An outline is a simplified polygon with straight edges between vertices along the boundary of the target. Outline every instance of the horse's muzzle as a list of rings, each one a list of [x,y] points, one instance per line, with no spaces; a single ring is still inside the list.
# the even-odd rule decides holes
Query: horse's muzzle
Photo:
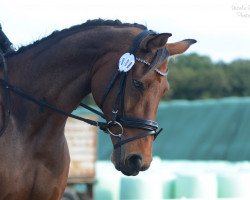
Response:
[[[124,164],[121,164],[115,165],[116,169],[122,172],[124,175],[129,176],[134,176],[138,175],[140,171],[144,171],[148,169],[150,167],[143,164],[143,160],[141,156],[142,155],[137,154],[133,154],[131,155],[130,155],[125,159]]]

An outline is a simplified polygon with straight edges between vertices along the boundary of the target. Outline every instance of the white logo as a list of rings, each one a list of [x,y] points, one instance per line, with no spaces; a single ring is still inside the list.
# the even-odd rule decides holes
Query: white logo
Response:
[[[119,71],[122,72],[126,72],[130,70],[133,66],[135,63],[135,59],[134,55],[129,53],[126,53],[122,55],[119,61]]]

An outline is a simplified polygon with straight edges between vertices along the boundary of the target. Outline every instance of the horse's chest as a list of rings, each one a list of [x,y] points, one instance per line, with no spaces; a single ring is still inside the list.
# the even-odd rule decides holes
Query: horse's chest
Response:
[[[19,148],[17,144],[15,147],[10,145],[10,146],[5,148],[6,152],[5,150],[0,151],[0,159],[5,162],[1,162],[0,167],[0,200],[4,199],[13,200],[29,200],[33,199],[40,200],[45,200],[49,199],[54,200],[58,200],[63,192],[66,183],[68,172],[68,160],[67,156],[62,156],[61,160],[54,158],[54,156],[48,157],[44,157],[43,153],[36,155],[38,154],[28,153],[32,151],[30,151]]]
[[[11,167],[3,169],[1,166],[0,177],[0,200],[4,199],[13,200],[32,200],[30,199],[45,200],[49,199],[54,200],[58,200],[64,188],[60,182],[63,182],[62,178],[58,177],[54,177],[52,173],[46,168],[42,164],[38,166],[34,165],[28,169],[25,165],[23,166],[17,166],[10,168]]]

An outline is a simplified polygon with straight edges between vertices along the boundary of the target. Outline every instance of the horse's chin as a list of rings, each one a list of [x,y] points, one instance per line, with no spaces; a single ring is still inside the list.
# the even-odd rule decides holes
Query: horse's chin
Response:
[[[124,175],[129,176],[137,176],[138,175],[140,171],[129,172],[125,171],[121,171]]]
[[[150,164],[141,166],[142,167],[137,168],[133,168],[126,166],[125,162],[123,162],[120,160],[115,159],[114,155],[112,153],[111,160],[116,169],[117,170],[121,172],[125,175],[128,176],[136,176],[141,172],[139,171],[144,171],[148,169],[150,166]]]
[[[127,176],[137,176],[138,175],[140,171],[132,171],[124,169],[125,168],[120,166],[122,165],[115,165],[116,170],[117,170],[121,172],[123,172],[121,173]]]
[[[123,172],[121,173],[127,176],[136,176],[142,171],[146,171],[149,167],[149,166],[141,168],[140,170],[133,170],[126,168],[126,166],[122,164],[116,163],[113,161],[112,161],[116,169],[117,170],[121,172]]]

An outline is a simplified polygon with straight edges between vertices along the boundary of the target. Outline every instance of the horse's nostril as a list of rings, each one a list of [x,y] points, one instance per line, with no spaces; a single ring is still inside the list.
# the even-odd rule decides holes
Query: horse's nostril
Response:
[[[142,157],[140,155],[134,154],[130,156],[126,159],[126,162],[125,162],[128,168],[130,168],[130,170],[134,171],[138,171],[136,172],[140,171],[140,170],[142,166]]]

